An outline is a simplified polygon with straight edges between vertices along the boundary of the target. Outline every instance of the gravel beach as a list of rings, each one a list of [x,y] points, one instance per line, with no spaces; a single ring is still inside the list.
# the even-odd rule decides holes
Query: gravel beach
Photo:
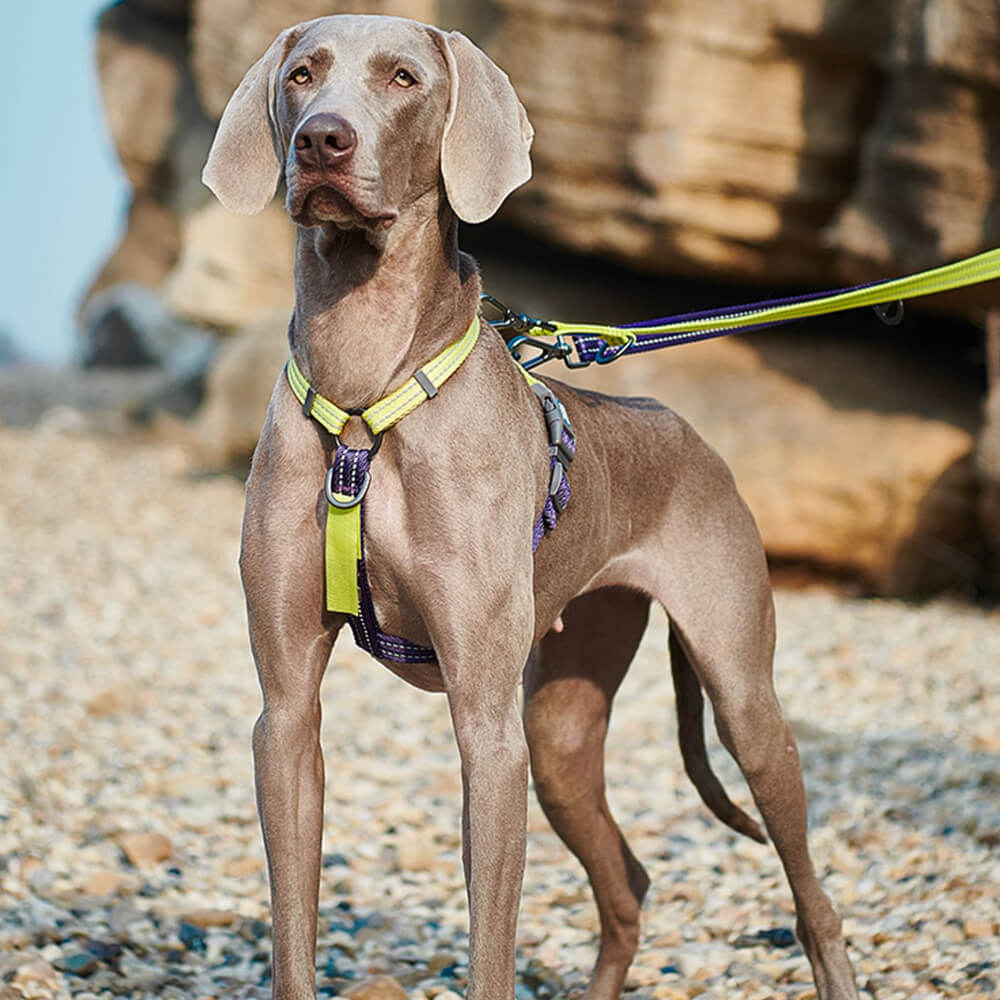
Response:
[[[249,730],[259,710],[236,566],[243,488],[235,479],[188,477],[183,454],[159,443],[73,434],[51,421],[36,432],[0,430],[0,758],[0,1000],[66,997],[256,998],[269,996],[269,919],[263,856],[253,799]],[[860,601],[813,589],[778,592],[777,687],[799,739],[809,796],[813,856],[841,913],[864,997],[1000,997],[1000,615],[957,604]],[[318,970],[321,991],[366,1000],[451,1000],[464,990],[467,954],[465,899],[459,855],[460,777],[444,699],[414,691],[350,646],[345,635],[338,644],[323,688],[327,791]],[[609,795],[619,821],[651,876],[640,949],[626,992],[633,999],[814,997],[806,960],[792,937],[791,900],[774,851],[731,834],[702,807],[679,764],[663,617],[656,617],[616,704],[609,744]],[[596,914],[581,871],[531,801],[527,871],[519,932],[518,1000],[579,995],[595,955]],[[734,798],[746,806],[750,798],[731,760],[716,744],[712,759]]]

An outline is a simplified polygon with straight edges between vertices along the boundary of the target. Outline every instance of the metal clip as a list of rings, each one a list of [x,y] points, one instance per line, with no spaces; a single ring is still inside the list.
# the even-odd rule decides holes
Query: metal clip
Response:
[[[635,342],[633,337],[617,345],[613,345],[607,342],[601,346],[593,360],[600,365],[608,364],[622,356]]]
[[[511,330],[516,334],[528,334],[534,330],[544,330],[555,333],[556,328],[553,323],[522,313],[517,313],[488,293],[482,293],[480,297],[481,303],[487,303],[500,313],[500,320],[488,320],[491,326],[499,330]]]
[[[883,324],[892,327],[899,326],[903,321],[905,309],[903,300],[898,301],[874,305],[872,309]]]
[[[526,371],[553,359],[561,359],[570,364],[569,360],[573,347],[559,335],[551,342],[524,334],[518,334],[507,340],[507,346],[512,356]],[[530,358],[522,359],[521,348],[526,346],[538,350],[538,354]]]
[[[358,493],[353,496],[340,495],[334,492],[333,485],[334,468],[332,465],[327,471],[325,482],[325,494],[329,504],[339,509],[350,509],[361,503],[370,485],[371,479],[370,470],[365,472]]]

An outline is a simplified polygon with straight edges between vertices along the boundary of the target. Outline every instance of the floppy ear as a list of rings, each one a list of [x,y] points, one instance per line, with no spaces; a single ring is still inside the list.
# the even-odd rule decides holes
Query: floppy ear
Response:
[[[285,29],[271,44],[265,53],[247,72],[227,104],[222,116],[202,174],[202,180],[226,208],[238,214],[251,215],[261,212],[274,196],[281,173],[283,156],[274,127],[274,79],[291,29]]]
[[[467,38],[457,31],[443,35],[443,47],[450,78],[449,108],[442,139],[441,170],[448,199],[459,218],[470,223],[481,222],[493,215],[509,193],[531,177],[530,147],[534,131],[507,75]]]

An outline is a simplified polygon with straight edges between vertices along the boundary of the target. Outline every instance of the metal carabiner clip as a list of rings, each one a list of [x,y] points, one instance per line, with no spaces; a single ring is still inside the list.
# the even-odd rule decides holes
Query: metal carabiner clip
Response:
[[[883,324],[892,327],[898,326],[903,322],[905,311],[904,303],[901,299],[897,301],[874,305],[872,309]]]
[[[594,361],[599,365],[604,365],[608,364],[622,356],[635,342],[635,338],[633,334],[629,339],[617,345],[613,345],[607,342],[604,343],[594,358]]]
[[[494,296],[484,292],[480,297],[481,303],[487,303],[500,313],[500,320],[487,320],[496,330],[512,330],[515,334],[528,335],[534,330],[543,330],[555,332],[556,328],[554,324],[548,321],[536,318],[524,313],[517,313],[508,307]]]
[[[557,359],[568,360],[573,348],[560,336],[556,336],[554,343],[524,334],[519,334],[507,340],[507,347],[513,358],[526,370],[530,370],[550,360]],[[539,354],[527,359],[522,359],[521,348],[525,346],[536,349]]]

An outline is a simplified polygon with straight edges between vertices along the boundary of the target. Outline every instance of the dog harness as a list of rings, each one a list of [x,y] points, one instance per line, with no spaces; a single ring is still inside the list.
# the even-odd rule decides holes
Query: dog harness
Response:
[[[420,369],[398,389],[363,411],[345,411],[315,391],[291,357],[285,367],[286,378],[306,417],[314,419],[335,438],[336,449],[324,483],[328,506],[325,539],[326,610],[347,615],[356,644],[377,658],[402,663],[436,663],[435,650],[381,631],[375,611],[365,562],[364,541],[365,498],[371,483],[371,464],[381,444],[382,434],[423,402],[436,396],[441,385],[460,368],[477,342],[481,326],[478,314],[462,336]],[[564,407],[549,388],[525,371],[524,375],[543,409],[549,441],[549,488],[543,508],[533,526],[532,549],[534,553],[545,534],[555,528],[559,515],[566,509],[571,493],[566,473],[575,453],[575,437]],[[369,449],[352,449],[341,443],[338,437],[351,416],[360,416],[375,438]]]

